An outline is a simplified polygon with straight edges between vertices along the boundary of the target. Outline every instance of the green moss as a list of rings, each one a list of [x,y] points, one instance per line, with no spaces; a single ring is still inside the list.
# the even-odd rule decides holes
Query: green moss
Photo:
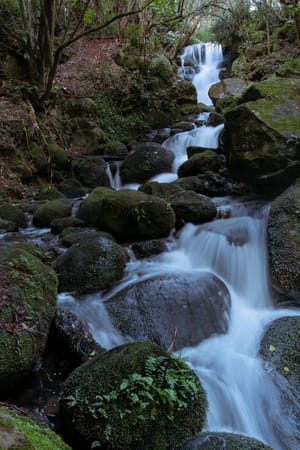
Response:
[[[33,217],[33,221],[36,226],[41,227],[45,227],[49,226],[52,220],[69,216],[71,213],[71,209],[72,203],[68,200],[53,200],[44,204],[35,210]]]
[[[61,438],[51,430],[47,428],[42,428],[36,424],[33,420],[18,415],[8,408],[0,407],[0,441],[5,438],[6,440],[9,439],[11,444],[8,448],[15,450],[70,450],[70,448],[67,444],[63,442]]]
[[[75,370],[66,381],[62,401],[62,413],[75,436],[84,440],[85,444],[81,448],[88,448],[88,443],[99,441],[108,448],[123,449],[142,448],[146,450],[168,450],[177,446],[190,436],[201,429],[204,423],[207,403],[205,394],[197,378],[185,363],[167,354],[155,344],[147,343],[134,343],[115,348],[99,357]],[[148,366],[153,363],[153,370]],[[155,365],[156,360],[160,365]]]
[[[49,154],[51,163],[54,167],[55,168],[63,170],[64,169],[68,169],[70,166],[71,158],[69,154],[65,151],[65,149],[60,146],[56,144],[52,144],[48,145],[47,150]]]
[[[253,438],[248,437],[230,433],[212,432],[202,433],[196,438],[185,444],[180,450],[219,450],[223,449],[234,450],[273,450],[269,446]]]

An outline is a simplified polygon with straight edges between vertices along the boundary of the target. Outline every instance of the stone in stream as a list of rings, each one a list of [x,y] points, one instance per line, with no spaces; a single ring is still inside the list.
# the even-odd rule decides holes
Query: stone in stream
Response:
[[[67,440],[82,450],[89,450],[94,442],[99,442],[99,447],[126,450],[140,449],[147,450],[170,450],[176,448],[203,428],[206,416],[207,402],[205,393],[198,378],[183,360],[169,354],[153,343],[145,342],[136,342],[117,347],[76,368],[65,381],[60,403],[63,428]]]
[[[98,186],[110,186],[109,178],[107,174],[107,164],[102,157],[98,156],[85,156],[73,160],[72,167],[74,173],[77,178],[82,184],[82,185],[90,188],[94,188]]]
[[[213,220],[217,214],[217,209],[214,203],[210,198],[192,191],[184,191],[179,193],[174,194],[169,197],[168,200],[175,212],[176,220],[176,228],[179,228],[183,226],[187,223],[199,224]]]
[[[201,434],[195,438],[184,444],[179,450],[237,450],[272,450],[272,448],[264,443],[253,438],[236,434],[231,433],[219,432],[207,432]]]
[[[45,264],[36,256],[41,250],[36,251],[36,247],[26,244],[26,250],[19,246],[2,248],[0,255],[0,295],[1,299],[0,318],[0,389],[6,393],[9,389],[14,388],[25,376],[29,374],[44,351],[51,322],[55,313],[57,289],[57,278],[53,269]]]
[[[88,236],[75,243],[56,260],[55,268],[58,274],[60,291],[74,291],[80,294],[84,294],[108,289],[112,287],[114,283],[120,280],[123,275],[126,262],[126,255],[122,247],[113,241],[99,237],[88,237]]]
[[[45,227],[49,227],[52,220],[57,219],[63,218],[67,217],[71,215],[72,203],[70,200],[61,199],[49,201],[43,204],[36,209],[33,214],[33,224],[37,227],[43,228]]]
[[[207,171],[218,172],[221,167],[220,159],[216,152],[211,150],[207,150],[201,153],[197,153],[192,156],[179,167],[178,172],[178,177],[184,177],[196,175],[205,173]]]
[[[174,351],[187,346],[194,346],[213,334],[226,333],[228,326],[228,318],[230,311],[231,303],[229,291],[219,278],[208,272],[203,273],[166,275],[140,282],[130,287],[124,289],[104,303],[114,326],[124,335],[136,340],[149,340],[158,344],[167,349],[171,343],[175,329],[177,329]]]
[[[267,228],[269,257],[271,274],[278,302],[293,300],[298,306],[300,303],[300,210],[300,178],[298,181],[273,201],[270,211]]]
[[[158,197],[146,194],[142,192],[129,189],[117,191],[102,187],[93,190],[91,194],[81,203],[78,213],[78,217],[83,220],[87,226],[93,226],[101,230],[111,233],[116,239],[123,240],[131,240],[135,241],[139,240],[159,238],[167,236],[175,225],[175,215],[173,210],[169,204],[164,200]]]
[[[124,160],[120,169],[120,175],[123,183],[136,182],[145,182],[155,175],[165,172],[171,171],[174,153],[157,143],[152,142],[138,143]]]
[[[4,204],[0,205],[0,219],[3,223],[0,223],[0,228],[10,231],[17,231],[19,227],[24,229],[27,225],[26,217],[23,211],[17,207],[9,203]]]
[[[285,442],[287,448],[298,448],[300,441],[300,432],[299,428],[300,418],[300,412],[299,408],[300,400],[300,316],[289,316],[282,317],[272,322],[267,329],[262,339],[260,347],[260,354],[265,362],[265,368],[277,387],[280,394],[282,413],[289,419],[288,422],[290,426],[285,432],[288,437],[288,442]]]

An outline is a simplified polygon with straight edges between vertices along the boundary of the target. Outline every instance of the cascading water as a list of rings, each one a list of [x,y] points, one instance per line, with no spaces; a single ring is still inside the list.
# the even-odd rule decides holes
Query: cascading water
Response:
[[[128,285],[132,285],[143,279],[152,278],[158,275],[174,273],[208,271],[214,274],[223,281],[229,290],[232,304],[228,329],[227,333],[208,338],[195,347],[182,349],[180,354],[185,357],[202,382],[207,392],[209,406],[206,429],[210,431],[228,431],[254,437],[271,445],[276,450],[293,450],[298,447],[294,439],[298,440],[295,416],[282,413],[282,393],[274,383],[264,363],[258,355],[261,338],[267,326],[277,318],[289,315],[300,315],[297,311],[273,308],[268,279],[266,241],[265,235],[268,206],[257,202],[246,202],[230,199],[223,199],[226,208],[230,209],[230,218],[217,220],[198,226],[187,223],[178,236],[168,240],[168,251],[158,256],[137,261],[133,257],[127,266],[126,275],[120,284],[104,296],[100,294],[88,296],[79,303],[70,295],[60,295],[59,302],[63,307],[72,311],[89,324],[94,336],[103,347],[110,348],[125,341],[113,327],[106,312],[103,302]],[[221,127],[201,127],[185,133],[176,134],[163,144],[175,153],[174,172],[186,158],[186,147],[193,145],[216,148]],[[214,53],[221,54],[220,46],[206,44],[187,47],[182,56],[183,62],[182,71],[187,70],[187,57],[194,62],[191,66],[199,66],[201,70],[192,74],[193,81],[200,93],[198,98],[203,101],[200,77],[205,78],[208,72],[202,68],[213,63],[214,78],[220,61]],[[299,403],[286,389],[286,393],[295,411],[299,411]]]
[[[179,71],[179,75],[192,81],[196,88],[198,103],[203,103],[207,105],[212,105],[212,101],[208,95],[208,91],[211,85],[219,81],[219,75],[223,59],[222,46],[216,43],[201,43],[197,44],[191,45],[185,48],[181,56],[181,68]]]

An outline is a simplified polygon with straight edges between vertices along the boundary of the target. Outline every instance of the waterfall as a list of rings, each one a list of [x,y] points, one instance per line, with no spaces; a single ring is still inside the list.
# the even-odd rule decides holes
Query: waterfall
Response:
[[[174,273],[208,271],[221,279],[229,290],[232,303],[228,333],[210,337],[194,347],[182,349],[180,353],[198,375],[206,390],[209,404],[206,430],[233,432],[257,438],[270,445],[276,450],[295,450],[294,439],[297,427],[295,417],[283,414],[282,394],[274,383],[258,353],[261,339],[267,326],[275,319],[289,315],[299,315],[299,311],[273,308],[270,292],[266,243],[266,226],[269,205],[259,202],[247,202],[237,199],[225,199],[226,206],[230,211],[230,218],[217,220],[201,225],[186,224],[179,234],[168,239],[168,251],[154,257],[137,261],[133,257],[127,265],[125,278],[111,291],[105,294],[90,295],[78,302],[72,296],[59,295],[59,305],[72,311],[89,324],[95,338],[104,347],[109,348],[124,342],[124,338],[114,329],[105,310],[103,302],[125,287],[158,275]],[[199,102],[211,103],[207,93],[211,83],[218,81],[219,68],[222,57],[221,47],[214,44],[199,44],[185,49],[181,57],[182,63],[180,75],[191,78],[197,89]],[[173,174],[164,174],[153,178],[161,181],[172,180],[179,166],[186,160],[186,147],[191,146],[217,148],[219,134],[223,125],[215,127],[202,126],[191,131],[177,134],[165,141],[163,145],[174,152]],[[299,405],[294,403],[295,412],[299,410]],[[295,398],[289,397],[291,402],[296,402]]]
[[[108,162],[106,168],[106,173],[109,179],[110,185],[113,189],[117,190],[121,189],[122,183],[120,175],[120,171],[121,161],[117,161],[115,162],[114,163],[114,173],[115,171],[114,175],[112,171],[111,163]]]
[[[197,92],[197,99],[198,103],[203,103],[207,105],[212,105],[212,102],[208,95],[208,91],[211,85],[219,81],[219,75],[223,58],[222,48],[221,45],[214,43],[201,43],[193,45],[187,46],[184,50],[181,56],[181,67],[179,70],[179,75],[184,78],[191,80],[196,88]]]

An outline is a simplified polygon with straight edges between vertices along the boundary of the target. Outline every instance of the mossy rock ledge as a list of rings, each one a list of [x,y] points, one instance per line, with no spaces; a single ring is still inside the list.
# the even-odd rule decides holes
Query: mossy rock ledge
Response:
[[[184,445],[178,450],[219,450],[223,449],[230,450],[272,450],[271,447],[253,438],[231,433],[217,432],[209,432],[205,433],[201,433],[197,438],[191,440]]]
[[[203,428],[206,415],[207,402],[205,393],[198,379],[185,362],[167,353],[155,344],[137,342],[117,347],[75,369],[65,382],[60,405],[66,439],[72,443],[74,449],[89,450],[92,443],[97,442],[99,447],[104,449],[137,450],[142,448],[146,450],[170,450],[176,448]]]
[[[43,263],[37,257],[30,253],[30,246],[27,245],[29,251],[16,247],[1,249],[0,262],[0,278],[1,282],[0,293],[1,304],[0,313],[0,390],[6,390],[15,387],[17,383],[33,369],[38,359],[44,351],[49,328],[55,313],[57,289],[57,278],[53,269]]]
[[[175,215],[173,210],[167,202],[161,198],[138,191],[127,189],[116,191],[103,187],[98,187],[81,203],[78,213],[78,217],[83,220],[87,226],[92,226],[112,234],[117,239],[124,241],[134,240],[153,239],[167,236],[175,224]]]
[[[269,257],[272,280],[277,295],[278,301],[293,300],[299,307],[300,303],[300,178],[296,183],[284,192],[272,202],[267,228]]]
[[[229,168],[233,175],[243,181],[250,183],[259,191],[269,191],[274,192],[274,188],[281,190],[289,186],[299,174],[300,168],[300,85],[300,79],[289,79],[273,77],[263,82],[252,84],[239,99],[239,105],[225,114],[225,126],[223,136],[224,147],[227,155]]]
[[[58,435],[48,428],[42,428],[29,418],[15,413],[11,408],[4,407],[0,407],[0,448],[3,450],[7,449],[16,450],[72,450]]]

